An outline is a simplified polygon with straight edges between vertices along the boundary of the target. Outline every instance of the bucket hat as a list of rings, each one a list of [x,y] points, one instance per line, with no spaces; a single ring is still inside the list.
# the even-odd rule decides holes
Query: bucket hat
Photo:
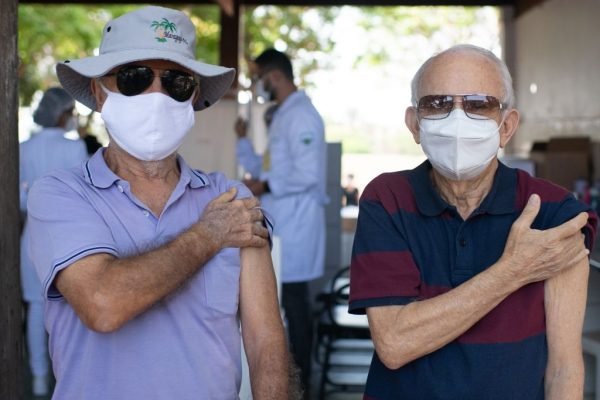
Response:
[[[194,25],[186,14],[180,11],[156,6],[147,6],[128,13],[112,20],[105,25],[98,55],[75,60],[66,60],[57,64],[56,69],[58,78],[61,84],[75,99],[93,110],[96,110],[96,102],[91,90],[91,79],[103,76],[116,66],[143,60],[167,60],[178,64],[196,73],[200,78],[200,96],[193,106],[196,111],[204,109],[216,103],[230,87],[235,77],[235,69],[203,63],[195,59],[196,34]]]

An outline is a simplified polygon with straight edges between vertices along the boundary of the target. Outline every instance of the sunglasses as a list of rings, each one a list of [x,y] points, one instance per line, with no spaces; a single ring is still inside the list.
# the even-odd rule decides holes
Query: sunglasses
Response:
[[[496,118],[500,115],[500,111],[506,108],[506,104],[500,102],[499,98],[482,94],[470,94],[466,95],[430,95],[424,96],[418,101],[417,110],[417,114],[419,118],[430,119],[444,119],[451,113],[456,103],[462,104],[462,108],[468,117],[474,119],[492,119]]]
[[[141,94],[151,86],[155,77],[154,69],[146,66],[128,65],[121,68],[115,73],[108,74],[105,76],[116,76],[117,89],[125,96],[133,96]],[[198,84],[193,75],[183,71],[173,69],[157,70],[161,72],[159,76],[163,87],[172,99],[181,102],[187,101],[193,95],[195,88]]]

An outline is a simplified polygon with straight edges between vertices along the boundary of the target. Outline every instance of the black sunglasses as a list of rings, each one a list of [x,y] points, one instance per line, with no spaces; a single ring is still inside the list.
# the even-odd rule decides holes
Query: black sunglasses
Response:
[[[452,112],[455,104],[460,103],[465,113],[469,118],[476,119],[495,119],[506,106],[497,97],[481,94],[468,94],[466,95],[430,95],[424,96],[418,101],[417,112],[419,118],[430,119],[444,119]]]
[[[122,66],[116,73],[107,74],[106,76],[111,76],[116,75],[116,81],[118,90],[125,96],[134,96],[142,93],[151,86],[155,76],[154,69],[146,66],[132,65]],[[172,69],[164,70],[156,69],[161,72],[160,76],[161,84],[168,94],[175,100],[181,102],[187,101],[193,94],[194,90],[198,83],[192,75],[183,71]]]

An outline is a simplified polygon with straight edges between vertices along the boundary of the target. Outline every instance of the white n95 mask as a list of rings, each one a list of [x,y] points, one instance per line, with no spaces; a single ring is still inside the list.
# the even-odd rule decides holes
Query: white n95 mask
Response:
[[[454,109],[445,119],[420,119],[420,139],[423,150],[434,168],[442,175],[451,180],[464,180],[473,179],[484,171],[497,154],[500,145],[499,126],[493,119],[473,119],[468,117],[462,109]]]
[[[155,92],[131,96],[126,96],[120,93],[112,92],[101,86],[108,96],[102,107],[101,116],[112,139],[124,150],[136,158],[145,161],[152,161],[161,160],[172,154],[179,148],[188,132],[194,124],[195,118],[191,98],[183,102],[179,102],[162,93]]]

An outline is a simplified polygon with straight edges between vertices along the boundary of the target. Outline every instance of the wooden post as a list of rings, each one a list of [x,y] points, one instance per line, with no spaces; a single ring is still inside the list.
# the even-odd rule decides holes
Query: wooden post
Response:
[[[220,44],[220,65],[237,69],[236,70],[236,78],[232,86],[233,92],[235,92],[237,85],[237,73],[239,73],[238,63],[239,51],[239,36],[240,14],[240,0],[232,0],[232,6],[230,10],[225,10],[221,7],[221,14],[220,23],[221,27]],[[232,15],[228,15],[227,11],[231,11]]]
[[[17,17],[18,0],[1,0],[0,5],[0,84],[0,180],[3,192],[0,196],[0,368],[0,399],[14,400],[23,399],[23,350],[22,313],[19,271],[19,230],[20,220],[18,183],[19,179],[18,163],[19,159],[18,136],[18,93],[17,70],[18,63],[17,48]]]

